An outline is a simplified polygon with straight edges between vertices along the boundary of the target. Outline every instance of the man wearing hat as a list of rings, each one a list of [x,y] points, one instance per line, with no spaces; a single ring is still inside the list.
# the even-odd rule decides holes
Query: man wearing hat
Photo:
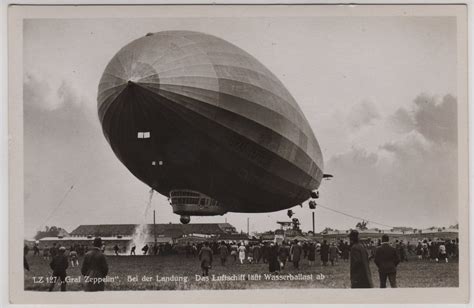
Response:
[[[301,257],[302,252],[302,248],[299,242],[295,239],[293,244],[290,249],[290,254],[292,257],[292,261],[295,269],[299,269],[299,264]]]
[[[212,265],[213,257],[213,253],[210,247],[208,242],[205,242],[199,253],[199,259],[201,262],[201,268],[203,272],[203,276],[208,276],[208,272]]]
[[[350,270],[351,288],[372,288],[373,286],[367,250],[363,245],[359,243],[359,232],[356,230],[351,230],[349,237],[351,246],[350,257]]]
[[[105,278],[108,273],[108,265],[105,257],[101,250],[102,244],[101,237],[94,238],[93,247],[85,255],[82,266],[81,272],[85,277],[85,291],[104,291],[105,285],[101,278]]]
[[[396,272],[397,272],[396,268],[400,261],[400,259],[396,249],[389,244],[389,238],[385,233],[382,237],[382,245],[376,248],[375,257],[374,261],[377,266],[379,271],[380,283],[380,288],[386,288],[386,281],[388,277],[388,279],[392,288],[396,288]]]
[[[60,287],[61,291],[66,291],[66,270],[68,267],[68,260],[65,254],[66,248],[61,246],[58,250],[57,254],[53,257],[51,263],[50,261],[50,266],[53,271],[50,284],[49,291],[53,291],[56,282],[60,281]]]

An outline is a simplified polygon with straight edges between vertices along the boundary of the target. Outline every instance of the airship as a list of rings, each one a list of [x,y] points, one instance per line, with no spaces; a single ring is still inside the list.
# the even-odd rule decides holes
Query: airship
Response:
[[[300,205],[316,193],[323,178],[323,159],[319,144],[306,118],[295,100],[279,79],[253,56],[226,40],[204,33],[189,31],[165,31],[147,34],[127,44],[116,53],[105,68],[98,87],[98,114],[104,135],[115,155],[133,175],[159,193],[168,197],[174,213],[180,215],[181,223],[188,223],[191,216],[223,215],[228,212],[257,213],[278,211]]]

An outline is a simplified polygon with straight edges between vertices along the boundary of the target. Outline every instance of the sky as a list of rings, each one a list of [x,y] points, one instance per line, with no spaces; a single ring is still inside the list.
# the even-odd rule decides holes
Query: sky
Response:
[[[368,227],[409,226],[417,228],[452,225],[458,223],[457,170],[457,140],[456,19],[451,17],[345,17],[208,18],[112,19],[31,19],[24,22],[24,153],[25,175],[25,236],[31,237],[46,225],[56,225],[71,231],[80,224],[152,222],[152,214],[144,215],[150,188],[134,177],[116,158],[103,135],[97,113],[97,89],[100,78],[108,62],[119,49],[131,41],[148,33],[169,30],[193,30],[215,35],[236,45],[253,55],[278,77],[297,101],[319,141],[325,163],[325,173],[334,174],[334,179],[321,183],[319,204],[323,206],[316,209],[316,232],[328,227],[341,230],[354,227],[360,220],[333,212],[324,207],[370,220]],[[229,222],[239,230],[246,231],[249,217],[251,232],[273,230],[279,227],[275,221],[289,220],[285,211],[257,214],[233,213],[212,217],[192,217],[192,222]],[[179,216],[174,215],[165,197],[155,194],[152,200],[158,223],[179,222]],[[312,229],[310,210],[306,206],[292,208],[304,232]]]

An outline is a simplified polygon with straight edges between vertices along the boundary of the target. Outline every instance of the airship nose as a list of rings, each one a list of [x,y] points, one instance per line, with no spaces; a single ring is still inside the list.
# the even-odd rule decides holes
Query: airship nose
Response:
[[[158,91],[160,87],[160,78],[155,68],[144,59],[140,59],[139,57],[120,57],[116,56],[111,61],[107,67],[103,75],[99,85],[98,98],[99,114],[102,118],[104,110],[108,108],[113,102],[123,91],[136,85],[150,89],[154,91]]]
[[[153,66],[147,63],[138,61],[130,64],[128,68],[123,72],[122,77],[125,81],[126,80],[128,85],[145,83],[159,85],[159,76],[157,72]]]

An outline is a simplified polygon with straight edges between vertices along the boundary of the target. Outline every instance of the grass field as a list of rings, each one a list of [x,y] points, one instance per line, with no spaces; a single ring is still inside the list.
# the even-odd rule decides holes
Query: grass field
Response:
[[[227,266],[221,266],[217,255],[209,274],[218,276],[223,274],[230,275],[249,274],[261,274],[260,280],[223,281],[196,281],[196,276],[201,274],[200,264],[197,258],[187,258],[182,256],[108,256],[109,276],[114,282],[106,282],[106,290],[181,290],[204,289],[242,289],[265,288],[350,288],[349,271],[349,264],[340,260],[336,266],[322,266],[318,259],[311,268],[306,260],[301,261],[299,270],[295,270],[290,262],[280,274],[307,275],[313,274],[313,280],[276,281],[266,280],[263,274],[268,274],[268,264],[233,264],[230,257]],[[458,261],[451,261],[447,263],[438,263],[427,261],[421,261],[411,258],[409,262],[401,263],[398,268],[397,279],[400,288],[427,287],[458,287]],[[25,271],[25,290],[47,291],[49,286],[45,278],[52,274],[48,262],[39,257],[29,255],[27,258],[31,271]],[[70,268],[66,272],[72,281],[67,284],[67,291],[76,291],[83,290],[83,278],[80,273],[80,267]],[[156,274],[161,277],[174,276],[188,277],[188,282],[164,281],[157,281]],[[371,267],[374,286],[378,287],[379,279],[375,264],[371,261]],[[143,276],[151,277],[151,281],[142,281]],[[127,279],[129,275],[139,281],[131,281]],[[54,288],[59,291],[59,284]],[[254,279],[259,277],[253,275]]]

